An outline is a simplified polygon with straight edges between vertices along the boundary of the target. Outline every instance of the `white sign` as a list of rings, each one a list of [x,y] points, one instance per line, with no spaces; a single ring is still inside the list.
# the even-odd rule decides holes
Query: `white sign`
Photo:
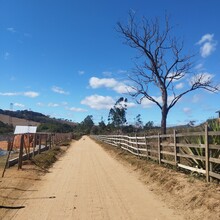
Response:
[[[33,133],[31,134],[36,133],[37,129],[37,126],[16,126],[14,133],[15,134],[22,134]]]

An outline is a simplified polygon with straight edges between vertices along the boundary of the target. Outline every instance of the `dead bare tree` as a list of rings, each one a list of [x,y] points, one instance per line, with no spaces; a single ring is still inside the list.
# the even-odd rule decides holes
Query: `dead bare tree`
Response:
[[[192,73],[193,66],[192,55],[185,55],[183,49],[183,41],[178,40],[176,37],[172,37],[171,34],[173,28],[169,26],[169,20],[168,16],[165,16],[165,25],[162,29],[158,19],[153,20],[149,20],[144,17],[138,22],[134,13],[130,12],[129,15],[129,23],[124,25],[120,22],[117,23],[117,30],[125,40],[125,44],[135,49],[140,53],[137,59],[140,63],[135,63],[135,67],[128,77],[133,82],[132,89],[131,95],[136,98],[137,102],[141,104],[144,99],[147,99],[156,104],[161,110],[161,131],[164,135],[166,133],[167,117],[170,110],[182,97],[188,93],[198,89],[202,89],[214,92],[219,91],[219,85],[213,83],[212,76],[205,73],[196,74]],[[184,90],[177,90],[175,87],[179,81],[187,78],[189,80],[188,87]],[[161,96],[157,97],[152,92],[152,87],[157,88]]]

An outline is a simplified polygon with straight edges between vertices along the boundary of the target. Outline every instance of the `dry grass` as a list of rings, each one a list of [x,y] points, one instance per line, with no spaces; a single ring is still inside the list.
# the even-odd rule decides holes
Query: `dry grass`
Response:
[[[29,121],[25,119],[15,118],[17,117],[11,117],[11,121],[14,127],[17,125],[24,126],[32,125],[33,126],[37,126],[41,124],[39,122]],[[0,114],[0,121],[2,121],[4,123],[9,124],[9,116],[7,115]]]

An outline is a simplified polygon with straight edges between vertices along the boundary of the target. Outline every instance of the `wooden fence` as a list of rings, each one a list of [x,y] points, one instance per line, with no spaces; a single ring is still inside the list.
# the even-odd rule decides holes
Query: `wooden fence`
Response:
[[[174,130],[172,134],[162,135],[142,136],[138,136],[110,135],[102,135],[92,136],[96,139],[114,146],[119,146],[123,149],[139,157],[143,157],[157,161],[160,163],[169,164],[176,167],[205,175],[208,183],[214,179],[220,180],[220,131],[208,131],[208,126],[205,126],[205,130],[202,132],[178,133]]]
[[[18,169],[22,169],[22,162],[25,160],[32,158],[36,155],[53,147],[64,143],[71,140],[73,135],[72,133],[49,133],[37,132],[39,133],[32,134],[28,133],[28,134],[13,135],[8,138],[7,143],[7,148],[6,150],[8,151],[4,169],[2,176],[3,178],[6,168],[18,164]],[[11,153],[13,151],[15,152],[12,156]]]

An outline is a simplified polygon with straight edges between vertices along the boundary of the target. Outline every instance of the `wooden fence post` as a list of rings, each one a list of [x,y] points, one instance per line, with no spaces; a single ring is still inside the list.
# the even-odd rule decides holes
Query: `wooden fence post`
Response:
[[[37,134],[34,134],[33,137],[33,152],[32,157],[36,156],[35,155],[35,151],[37,143]]]
[[[41,145],[42,139],[42,135],[39,135],[39,141],[38,150],[38,154],[42,153],[41,152]]]
[[[8,149],[8,153],[4,168],[2,175],[2,179],[4,177],[4,173],[5,173],[7,166],[8,168],[8,163],[10,156],[12,149],[13,151],[14,137],[15,137],[14,135],[12,141],[13,142],[9,141],[9,145],[7,151]]]
[[[136,145],[138,157],[139,157],[139,147],[138,143],[137,134],[135,134]]]
[[[118,135],[118,146],[121,147],[121,135]]]
[[[208,137],[209,139],[208,134],[208,126],[206,123],[205,128],[205,156],[206,172],[206,181],[209,182],[210,182],[209,169],[209,142]]]
[[[23,134],[21,135],[20,146],[19,156],[18,163],[18,169],[22,169],[22,165],[23,155],[24,139],[24,135]]]
[[[176,130],[174,130],[173,134],[174,148],[174,154],[176,167],[180,161],[179,162],[179,157],[177,155],[179,152],[179,147],[178,149],[177,145]]]
[[[127,137],[127,146],[126,144],[127,151],[129,147],[128,147],[130,143],[130,138],[128,134]]]
[[[149,159],[148,155],[148,151],[147,140],[146,133],[145,136],[145,140],[146,152],[147,159]]]
[[[48,134],[46,134],[45,137],[45,146],[47,150],[48,140]]]
[[[51,149],[52,143],[52,135],[50,133],[49,138],[49,149]]]
[[[158,134],[158,161],[160,165],[161,163],[161,141],[160,134]]]

